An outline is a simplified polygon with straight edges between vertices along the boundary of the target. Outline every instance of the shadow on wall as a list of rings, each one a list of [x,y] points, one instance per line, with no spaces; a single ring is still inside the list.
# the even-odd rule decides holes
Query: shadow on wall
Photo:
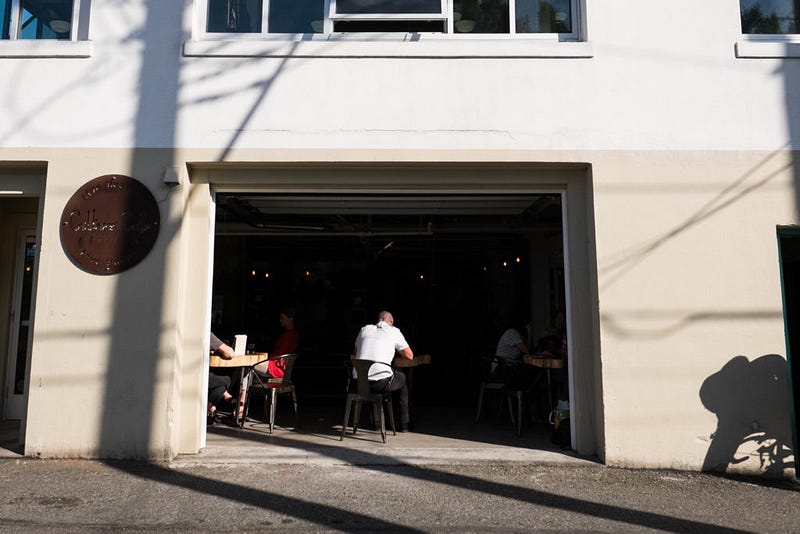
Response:
[[[704,471],[760,473],[770,477],[783,477],[785,469],[794,468],[791,431],[789,394],[787,379],[787,362],[781,355],[770,354],[762,356],[752,361],[743,356],[735,356],[719,371],[708,377],[701,386],[699,396],[705,408],[717,415],[718,422],[702,466]]]

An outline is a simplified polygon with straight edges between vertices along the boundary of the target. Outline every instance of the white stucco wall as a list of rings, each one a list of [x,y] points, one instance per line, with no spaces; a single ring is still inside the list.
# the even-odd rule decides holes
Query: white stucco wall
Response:
[[[711,0],[700,4],[686,0],[657,6],[631,0],[588,5],[587,21],[592,58],[337,58],[181,57],[179,52],[190,34],[192,11],[176,3],[126,2],[93,2],[91,14],[92,57],[85,59],[4,59],[3,109],[17,119],[0,125],[3,146],[116,147],[201,147],[218,148],[307,147],[478,148],[558,150],[714,150],[785,149],[790,141],[785,83],[793,61],[736,59],[733,46],[740,38],[737,0]],[[165,121],[175,115],[177,126]]]
[[[180,356],[187,346],[199,346],[198,333],[181,331],[187,269],[193,252],[186,244],[188,197],[159,183],[165,165],[218,161],[479,161],[582,162],[591,165],[589,257],[596,255],[597,293],[585,302],[599,302],[596,351],[602,366],[600,455],[611,464],[700,469],[717,422],[698,397],[703,382],[738,354],[754,359],[767,354],[785,355],[775,225],[796,223],[797,151],[800,147],[800,59],[740,59],[733,50],[740,36],[737,0],[680,1],[656,4],[639,0],[587,3],[585,17],[588,57],[498,57],[510,50],[508,43],[486,41],[497,57],[434,58],[437,42],[423,42],[428,57],[331,57],[370,49],[370,43],[323,43],[314,50],[329,57],[185,56],[180,52],[191,36],[192,2],[91,1],[91,58],[0,58],[0,157],[0,161],[48,161],[40,280],[48,281],[38,298],[32,379],[52,377],[46,388],[32,382],[26,448],[47,455],[97,455],[102,415],[89,408],[104,402],[105,374],[113,358],[135,358],[144,351],[154,351],[146,374],[157,384],[147,442],[122,446],[126,453],[164,455],[192,448],[198,441],[177,406],[193,397],[185,387],[199,387],[198,361]],[[56,222],[67,199],[86,180],[111,171],[134,175],[151,188],[173,230],[140,267],[118,277],[96,278],[74,270],[60,248]],[[88,410],[75,420],[55,419],[46,407],[66,397]],[[125,331],[148,309],[157,310],[155,339]],[[119,284],[147,287],[152,279],[176,291],[162,296],[133,291],[120,306]],[[787,405],[770,424],[784,435],[789,423]],[[412,43],[379,44],[394,54],[407,54]],[[557,43],[530,42],[531,56]],[[103,446],[118,447],[128,439],[124,432]],[[151,154],[131,153],[130,147],[164,149]]]

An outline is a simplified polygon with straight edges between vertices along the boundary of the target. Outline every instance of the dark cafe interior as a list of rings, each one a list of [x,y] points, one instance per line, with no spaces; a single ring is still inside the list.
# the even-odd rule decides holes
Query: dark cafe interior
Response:
[[[431,354],[430,364],[416,369],[412,401],[418,411],[429,408],[462,408],[474,418],[479,386],[499,338],[507,328],[531,319],[535,338],[565,307],[562,208],[559,194],[460,196],[405,195],[401,198],[372,198],[368,195],[326,196],[244,194],[217,194],[211,329],[221,338],[232,340],[236,334],[246,334],[249,349],[267,353],[281,330],[278,319],[281,308],[293,307],[299,336],[298,358],[292,374],[302,412],[306,414],[319,407],[343,405],[347,378],[344,363],[353,350],[354,339],[362,325],[375,322],[379,310],[390,310],[416,355]]]

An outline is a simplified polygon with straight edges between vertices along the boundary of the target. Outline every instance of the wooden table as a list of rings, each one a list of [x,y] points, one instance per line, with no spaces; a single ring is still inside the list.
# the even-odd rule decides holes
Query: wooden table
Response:
[[[416,356],[412,359],[409,359],[402,356],[396,356],[392,362],[392,366],[396,367],[405,368],[411,368],[431,363],[431,354],[422,354]]]
[[[548,399],[550,411],[551,413],[553,409],[551,374],[551,369],[559,369],[563,367],[564,361],[562,358],[545,357],[527,354],[523,356],[522,361],[526,364],[545,369],[546,373],[548,390]]]
[[[538,367],[543,368],[550,369],[563,368],[563,359],[557,358],[541,357],[527,354],[523,356],[523,361],[528,364]]]
[[[210,355],[209,367],[214,368],[238,368],[240,373],[239,400],[237,408],[234,411],[234,418],[236,426],[240,426],[243,421],[240,421],[240,414],[243,410],[250,382],[250,375],[245,371],[259,362],[268,359],[268,353],[250,353],[252,354],[239,355],[235,356],[231,359],[225,359],[217,355]]]
[[[231,359],[225,359],[217,355],[210,355],[210,367],[220,367],[239,368],[248,367],[253,365],[268,358],[268,353],[251,353],[253,354],[238,355]]]

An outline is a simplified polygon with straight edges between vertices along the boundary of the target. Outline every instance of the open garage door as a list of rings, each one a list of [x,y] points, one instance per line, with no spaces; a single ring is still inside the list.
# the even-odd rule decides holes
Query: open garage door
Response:
[[[416,372],[413,395],[417,406],[467,406],[474,410],[485,357],[492,356],[502,331],[532,318],[534,345],[544,336],[566,336],[562,196],[559,192],[528,194],[335,194],[219,193],[217,199],[212,318],[212,331],[226,338],[244,332],[257,351],[269,351],[279,331],[278,315],[282,306],[295,308],[302,356],[295,370],[303,406],[338,404],[342,400],[343,362],[352,350],[359,327],[375,321],[379,310],[390,309],[416,354],[432,354],[431,364]],[[568,400],[566,368],[553,375],[554,396]]]
[[[192,355],[206,320],[225,337],[245,333],[256,350],[269,350],[280,328],[278,314],[283,305],[296,308],[301,353],[294,380],[301,398],[302,438],[327,440],[341,428],[344,398],[344,360],[350,356],[358,327],[375,320],[378,310],[389,308],[417,354],[431,353],[431,364],[415,368],[412,416],[440,417],[434,423],[437,433],[458,407],[465,433],[496,428],[495,420],[504,425],[502,433],[522,448],[525,444],[510,431],[507,415],[474,425],[482,358],[493,354],[501,331],[526,316],[532,317],[537,335],[548,327],[562,329],[559,311],[566,311],[567,368],[560,370],[571,405],[571,445],[581,455],[604,454],[596,263],[590,167],[586,163],[453,162],[263,162],[245,164],[193,163],[189,166],[191,186],[187,216],[199,223],[189,226],[187,288],[209,288],[187,292],[186,343]],[[320,421],[312,410],[319,406],[336,413],[334,421],[316,434],[304,425]],[[195,413],[191,395],[185,406],[187,415]],[[191,359],[187,377],[196,369]]]

